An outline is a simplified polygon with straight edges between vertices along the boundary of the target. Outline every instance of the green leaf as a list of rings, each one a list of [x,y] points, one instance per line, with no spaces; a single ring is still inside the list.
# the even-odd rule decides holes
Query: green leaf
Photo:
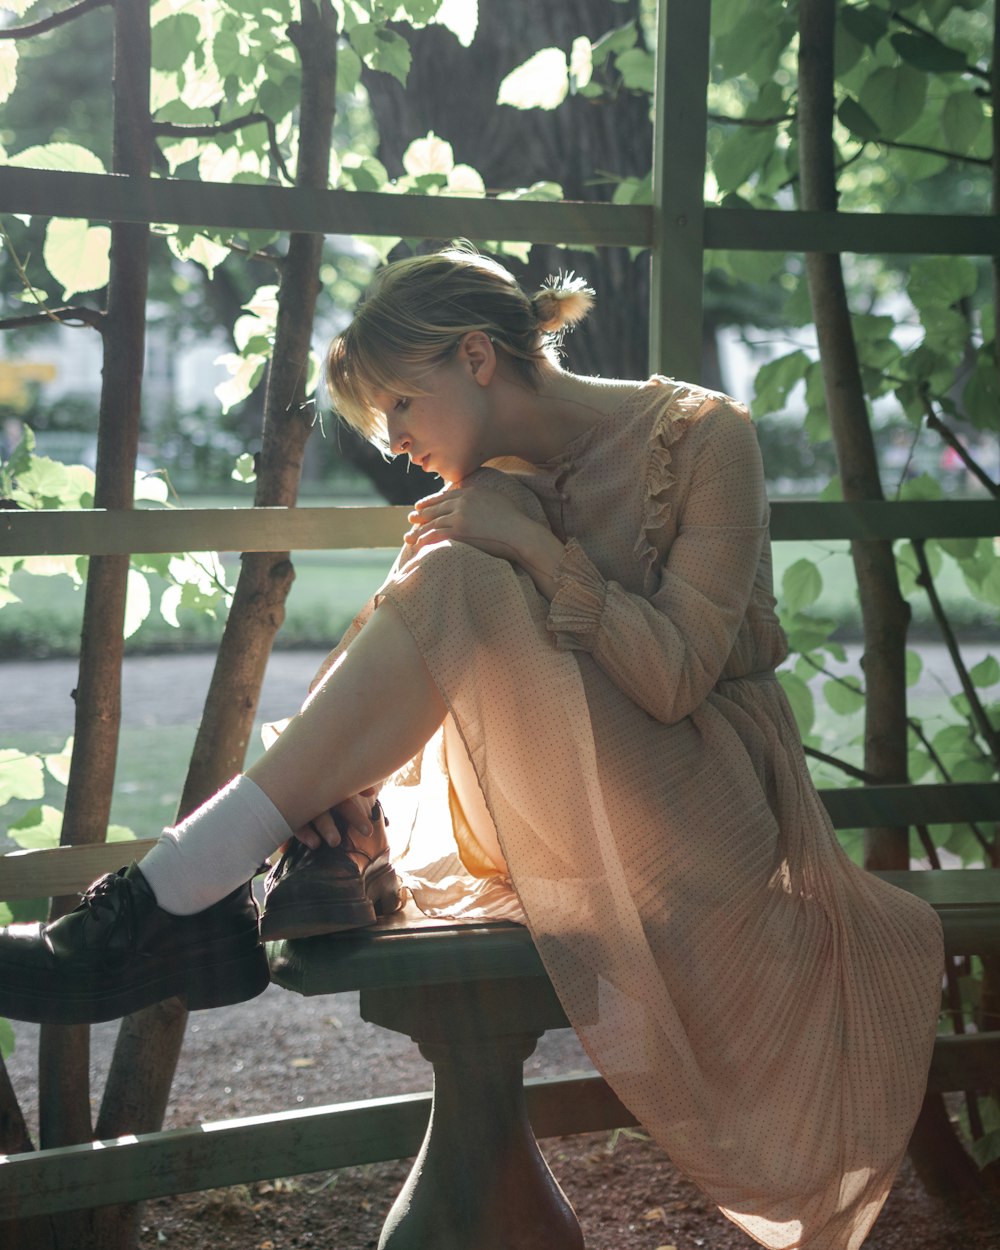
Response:
[[[939,481],[925,473],[901,483],[898,498],[906,500],[936,500],[941,498],[942,491]]]
[[[793,673],[780,669],[777,676],[791,707],[801,734],[805,735],[810,732],[815,718],[815,708],[812,694],[808,685]]]
[[[462,46],[468,48],[475,37],[478,27],[478,3],[445,0],[438,11],[435,20],[439,24],[451,30]]]
[[[977,366],[970,376],[962,394],[962,401],[965,417],[980,429],[1000,429],[1000,379],[992,362],[984,361]]]
[[[845,29],[858,41],[872,48],[884,36],[888,28],[889,14],[886,10],[876,5],[847,5],[838,6],[840,19]]]
[[[151,608],[151,595],[149,583],[144,575],[136,568],[129,568],[127,578],[127,590],[123,636],[126,640],[136,632],[149,615]]]
[[[926,257],[916,261],[910,267],[907,292],[916,307],[920,310],[937,307],[950,307],[975,293],[978,283],[978,277],[975,265],[964,256]]]
[[[864,139],[878,139],[880,135],[880,129],[878,125],[865,109],[852,96],[846,96],[837,109],[837,116],[840,121],[852,134]]]
[[[248,453],[243,453],[237,459],[230,476],[234,480],[248,483],[256,481],[255,457]]]
[[[652,94],[654,88],[655,70],[654,54],[638,48],[633,48],[619,54],[615,60],[616,71],[621,74],[624,85],[627,89],[647,92]]]
[[[17,82],[18,48],[16,43],[11,40],[0,41],[0,104],[5,103],[14,90]]]
[[[761,367],[756,376],[754,383],[755,390],[754,411],[758,417],[765,413],[776,413],[783,409],[791,391],[803,378],[810,363],[809,358],[803,350],[796,350]]]
[[[961,73],[967,69],[966,57],[962,51],[939,42],[935,39],[917,34],[899,32],[890,36],[890,42],[902,59],[919,70],[932,74],[949,73]]]
[[[925,749],[910,749],[907,756],[907,772],[911,782],[915,782],[928,775],[933,770],[933,761]]]
[[[401,0],[399,7],[406,15],[412,24],[419,25],[425,25],[433,19],[442,5],[442,0]]]
[[[176,72],[182,69],[201,35],[201,25],[197,17],[188,12],[169,13],[152,27],[152,65],[160,71]]]
[[[569,89],[569,68],[566,56],[561,49],[550,47],[539,51],[503,78],[498,89],[497,103],[521,109],[539,108],[550,110],[559,106],[567,96]]]
[[[963,725],[947,725],[933,735],[932,744],[937,753],[947,765],[956,763],[961,759],[978,758],[979,752],[967,726]]]
[[[731,78],[747,73],[761,83],[772,77],[782,50],[787,42],[787,24],[780,21],[763,20],[759,11],[747,10],[729,31],[715,39],[715,53],[726,77]]]
[[[749,134],[738,127],[723,141],[714,155],[712,169],[721,192],[733,191],[741,187],[766,159],[775,146],[776,130],[769,127],[752,130]]]
[[[12,1055],[15,1049],[16,1043],[14,1031],[10,1021],[5,1018],[0,1018],[0,1056],[4,1061]]]
[[[818,567],[813,561],[804,558],[796,561],[786,569],[782,579],[782,592],[786,608],[794,614],[798,614],[816,602],[822,592],[823,584],[822,577]]]
[[[60,811],[48,805],[43,805],[30,809],[16,822],[9,827],[9,836],[23,849],[31,850],[40,849],[49,849],[59,845],[63,817]]]
[[[1000,664],[994,656],[988,654],[984,659],[969,669],[969,675],[974,685],[981,687],[988,687],[1000,682]]]
[[[32,800],[40,798],[44,795],[45,782],[42,763],[40,758],[34,755],[27,755],[14,748],[0,749],[0,807],[12,799],[23,800]]]
[[[790,617],[786,616],[783,620],[790,648],[798,652],[809,652],[823,647],[836,627],[837,622],[827,618],[814,617],[803,614],[795,614]]]
[[[943,538],[936,541],[944,552],[956,560],[960,561],[975,556],[978,545],[978,540],[974,538]]]
[[[107,285],[110,270],[109,255],[111,232],[107,226],[91,226],[84,219],[54,218],[48,223],[43,250],[43,258],[50,273],[64,287],[64,298],[68,300],[76,293],[97,290]]]
[[[218,73],[224,78],[230,75],[238,75],[242,69],[244,58],[238,33],[230,27],[219,29],[212,42],[212,56]]]
[[[983,861],[983,848],[967,825],[953,825],[941,846],[960,858],[964,865]]]
[[[376,34],[375,48],[369,60],[370,67],[377,71],[387,73],[394,77],[405,87],[412,60],[412,55],[408,41],[395,31],[380,28]]]
[[[619,54],[635,46],[638,38],[637,23],[633,20],[607,32],[592,44],[592,64],[595,69],[604,64],[608,57],[614,54]]]
[[[905,654],[905,680],[908,687],[915,685],[919,680],[923,670],[923,661],[922,657],[918,652],[911,650],[907,650]]]
[[[225,365],[231,376],[215,388],[215,393],[221,404],[224,414],[247,398],[261,381],[267,362],[267,357],[253,352],[246,357],[230,353],[217,358],[215,363]]]
[[[859,104],[879,127],[883,136],[892,139],[897,138],[919,120],[925,104],[927,92],[927,77],[916,70],[904,65],[899,67],[879,67],[872,72],[863,85],[859,94]]]
[[[66,142],[54,142],[44,145],[32,146],[17,154],[8,156],[6,163],[16,167],[61,170],[86,173],[105,173],[104,163],[93,153],[80,145]]]
[[[403,155],[402,162],[407,173],[414,177],[425,175],[440,175],[445,179],[454,167],[454,154],[451,144],[440,138],[431,130],[426,136],[413,140],[409,145]]]
[[[360,80],[362,64],[359,56],[353,47],[345,43],[338,48],[337,57],[337,90],[339,94],[349,95],[354,92]]]
[[[1000,1129],[994,1129],[971,1143],[970,1148],[972,1155],[981,1170],[1000,1159]]]
[[[982,132],[985,120],[982,102],[972,91],[963,89],[952,92],[945,102],[942,113],[942,129],[947,146],[957,152],[963,154],[969,154],[975,146]]]
[[[865,701],[860,682],[856,677],[849,676],[839,680],[829,680],[824,683],[823,690],[826,702],[831,709],[839,715],[852,715],[863,707]]]

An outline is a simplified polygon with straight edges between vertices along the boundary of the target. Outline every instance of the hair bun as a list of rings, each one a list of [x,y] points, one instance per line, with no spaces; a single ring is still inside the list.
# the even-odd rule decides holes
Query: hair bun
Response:
[[[547,333],[555,334],[583,320],[592,308],[596,297],[594,291],[582,277],[577,277],[572,271],[548,276],[532,300],[541,330]]]

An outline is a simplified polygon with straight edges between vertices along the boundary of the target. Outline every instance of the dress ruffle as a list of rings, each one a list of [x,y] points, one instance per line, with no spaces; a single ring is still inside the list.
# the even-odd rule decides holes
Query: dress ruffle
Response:
[[[724,405],[749,421],[749,413],[745,406],[727,396],[679,382],[661,412],[651,433],[645,477],[645,507],[643,523],[634,546],[634,553],[642,565],[648,581],[662,558],[662,544],[656,543],[656,536],[669,524],[672,508],[671,494],[677,478],[671,468],[674,444],[683,436],[689,426],[717,406]]]

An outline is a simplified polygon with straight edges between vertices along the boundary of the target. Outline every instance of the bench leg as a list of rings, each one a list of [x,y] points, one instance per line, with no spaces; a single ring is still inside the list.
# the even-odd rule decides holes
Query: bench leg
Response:
[[[432,1114],[421,1150],[383,1228],[378,1250],[581,1250],[584,1242],[576,1216],[541,1155],[527,1116],[523,1086],[523,1064],[547,1026],[566,1024],[549,986],[526,982],[483,982],[467,985],[421,987],[410,992],[370,990],[362,992],[362,1014],[366,1020],[410,1034],[435,1069]]]

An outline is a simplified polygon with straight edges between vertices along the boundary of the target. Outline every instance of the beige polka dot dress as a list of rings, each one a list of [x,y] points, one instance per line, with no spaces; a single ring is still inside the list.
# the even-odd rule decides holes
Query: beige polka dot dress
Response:
[[[773,609],[767,503],[755,432],[741,404],[698,388],[654,377],[544,466],[505,461],[474,474],[476,487],[501,491],[568,544],[549,603],[522,570],[463,544],[442,543],[400,561],[354,630],[383,598],[402,616],[450,710],[441,742],[396,779],[431,794],[431,762],[446,769],[448,800],[436,807],[438,825],[450,822],[461,853],[420,879],[413,839],[403,860],[420,906],[436,914],[524,915],[561,1001],[598,1070],[671,1157],[750,1237],[773,1249],[852,1250],[861,1245],[887,1194],[921,1104],[938,1012],[943,961],[940,927],[930,907],[866,874],[845,858],[809,777],[794,719],[773,671],[787,648]]]

